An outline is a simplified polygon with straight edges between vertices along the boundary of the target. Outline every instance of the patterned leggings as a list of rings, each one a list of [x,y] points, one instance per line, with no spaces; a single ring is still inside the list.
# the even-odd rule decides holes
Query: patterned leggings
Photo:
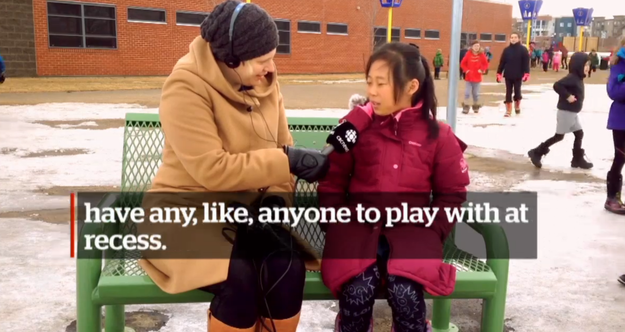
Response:
[[[339,332],[367,332],[369,328],[376,294],[381,282],[381,277],[377,264],[373,264],[364,272],[358,275],[344,285],[342,295],[339,299],[340,317]],[[426,332],[426,308],[424,300],[423,289],[421,285],[411,280],[399,276],[389,275],[387,279],[388,301],[393,313],[393,320],[395,332]]]

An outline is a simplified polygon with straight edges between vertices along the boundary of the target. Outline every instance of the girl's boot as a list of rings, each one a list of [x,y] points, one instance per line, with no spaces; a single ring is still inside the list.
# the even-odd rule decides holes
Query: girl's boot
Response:
[[[575,168],[590,169],[593,167],[593,163],[587,161],[585,157],[585,150],[580,148],[576,149],[575,148],[571,151],[573,152],[573,157],[571,161],[571,167]]]
[[[521,110],[520,105],[521,105],[521,101],[520,100],[516,100],[518,101],[515,101],[515,112],[516,114],[520,114]]]
[[[610,172],[608,172],[606,181],[607,189],[607,198],[605,203],[604,208],[610,212],[621,215],[625,215],[625,206],[621,200],[622,180],[622,174],[613,174]]]
[[[462,111],[463,114],[468,114],[470,110],[471,106],[469,105],[465,102],[463,102],[462,105],[463,110]]]
[[[478,113],[480,108],[481,108],[481,105],[477,102],[473,104],[472,109],[474,113]]]
[[[544,142],[535,148],[528,151],[528,155],[530,158],[532,163],[535,167],[540,168],[542,167],[542,163],[541,161],[543,156],[549,153],[549,148]]]

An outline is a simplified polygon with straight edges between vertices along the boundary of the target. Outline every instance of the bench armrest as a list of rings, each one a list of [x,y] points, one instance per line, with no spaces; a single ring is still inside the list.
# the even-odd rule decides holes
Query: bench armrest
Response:
[[[484,238],[487,256],[486,264],[489,266],[499,280],[507,280],[508,269],[509,265],[509,247],[507,237],[503,228],[499,224],[485,223],[465,223],[469,226]]]

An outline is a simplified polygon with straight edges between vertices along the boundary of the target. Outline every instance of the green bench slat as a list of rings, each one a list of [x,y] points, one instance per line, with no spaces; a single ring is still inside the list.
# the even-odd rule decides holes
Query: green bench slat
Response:
[[[93,294],[94,302],[102,304],[150,304],[210,302],[213,297],[210,293],[198,290],[177,294],[169,294],[163,291],[147,276],[106,276],[101,278]],[[489,270],[488,272],[458,272],[456,285],[454,293],[447,298],[456,299],[489,298],[494,294],[497,281],[495,275]],[[333,296],[323,283],[319,272],[307,272],[304,294],[306,300],[334,300]],[[435,298],[430,295],[426,293],[426,298]]]

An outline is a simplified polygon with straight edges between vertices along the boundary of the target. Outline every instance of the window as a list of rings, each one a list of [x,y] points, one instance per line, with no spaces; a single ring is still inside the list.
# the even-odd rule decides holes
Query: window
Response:
[[[419,29],[409,29],[407,28],[403,31],[405,31],[405,38],[415,39],[420,38],[421,38],[421,30]]]
[[[291,52],[290,45],[291,47],[291,39],[290,41],[291,33],[291,21],[277,19],[273,21],[277,24],[279,36],[279,42],[276,53],[281,54],[290,54]]]
[[[477,40],[477,33],[469,33],[467,34],[468,40],[469,43],[473,41]]]
[[[492,41],[492,34],[488,33],[481,33],[480,36],[480,41],[488,41],[488,42]]]
[[[115,7],[111,5],[98,5],[55,2],[47,2],[49,43],[49,47],[76,48],[106,48],[113,49],[117,48],[116,13]]]
[[[374,27],[374,49],[383,44],[387,42],[387,28],[383,27]],[[391,35],[391,41],[395,42],[399,42],[400,40],[400,28],[392,28]]]
[[[327,34],[340,35],[347,35],[348,33],[348,26],[347,24],[337,23],[328,23],[327,26]]]
[[[193,12],[177,11],[176,14],[176,23],[177,25],[200,26],[203,21],[210,13],[197,12]]]
[[[507,35],[503,34],[496,34],[495,37],[495,41],[498,42],[506,42],[507,38]]]
[[[298,32],[303,33],[321,33],[321,24],[322,23],[318,22],[300,21],[299,20],[297,24],[298,28]]]
[[[424,37],[426,39],[440,39],[440,32],[437,30],[425,30]]]
[[[165,10],[161,9],[136,8],[135,8],[128,8],[128,21],[131,22],[154,23],[166,23],[166,14]]]
[[[572,23],[568,22],[570,23],[567,23],[567,27],[572,27]]]
[[[564,27],[564,22],[560,22],[560,26],[559,24],[560,27]]]

